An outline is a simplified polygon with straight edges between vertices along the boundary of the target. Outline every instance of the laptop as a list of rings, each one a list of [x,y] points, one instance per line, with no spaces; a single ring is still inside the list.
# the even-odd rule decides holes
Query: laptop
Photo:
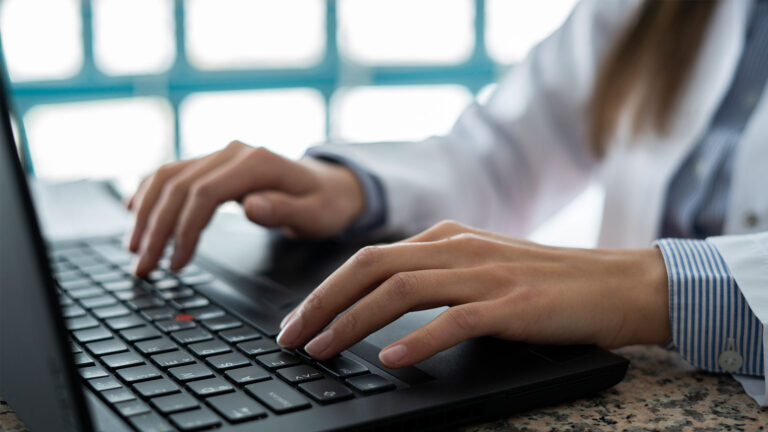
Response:
[[[40,231],[36,212],[14,142],[9,117],[9,90],[4,65],[0,64],[4,78],[0,84],[0,283],[0,394],[32,431],[157,431],[218,429],[227,431],[430,430],[481,421],[542,405],[587,396],[618,383],[625,375],[628,360],[592,346],[537,346],[486,338],[471,339],[412,367],[395,370],[384,368],[376,358],[381,348],[435,317],[442,309],[409,313],[329,361],[317,362],[300,350],[283,350],[274,343],[281,318],[358,247],[330,242],[309,243],[292,241],[273,233],[250,245],[254,268],[234,273],[214,258],[238,253],[233,242],[215,241],[203,248],[193,264],[176,274],[159,267],[145,279],[135,279],[128,270],[132,258],[116,237],[85,238],[74,241],[46,241]],[[82,217],[88,219],[88,208],[82,208]]]

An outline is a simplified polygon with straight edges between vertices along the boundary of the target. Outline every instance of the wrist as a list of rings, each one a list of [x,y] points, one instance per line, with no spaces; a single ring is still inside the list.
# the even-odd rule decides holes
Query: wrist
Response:
[[[628,339],[623,345],[642,344],[664,344],[669,338],[671,334],[669,315],[669,285],[666,267],[663,257],[659,249],[654,247],[632,251],[634,270],[631,274],[636,275],[631,279],[636,282],[627,291],[628,299],[625,303],[627,322],[630,330],[627,335]]]
[[[333,222],[335,234],[343,231],[357,219],[363,211],[365,204],[365,195],[363,187],[354,171],[342,164],[334,161],[310,157],[306,157],[300,162],[318,174],[319,182],[318,182],[324,208]]]

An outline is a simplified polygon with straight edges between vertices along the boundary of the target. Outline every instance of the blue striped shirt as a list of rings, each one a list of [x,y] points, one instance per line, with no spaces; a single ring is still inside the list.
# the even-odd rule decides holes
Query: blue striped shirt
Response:
[[[672,345],[689,361],[696,366],[711,371],[725,371],[749,375],[764,375],[762,333],[762,325],[750,309],[716,248],[705,240],[694,240],[722,234],[729,194],[734,160],[739,141],[768,79],[768,0],[758,0],[754,4],[740,61],[730,86],[707,130],[670,182],[662,226],[661,237],[676,237],[657,242],[664,256],[669,276],[670,306],[670,320],[672,332]],[[723,368],[719,363],[722,352],[735,351],[741,360],[738,368]]]

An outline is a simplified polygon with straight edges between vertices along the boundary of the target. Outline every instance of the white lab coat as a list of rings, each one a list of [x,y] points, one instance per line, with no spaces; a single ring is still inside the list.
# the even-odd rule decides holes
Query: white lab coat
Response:
[[[378,143],[361,145],[324,144],[320,150],[348,157],[382,179],[388,204],[387,222],[384,231],[417,232],[442,219],[451,218],[476,226],[522,237],[576,196],[595,178],[605,184],[606,194],[599,245],[606,247],[649,247],[658,235],[668,183],[705,129],[728,88],[741,53],[751,0],[724,0],[717,9],[668,134],[660,136],[650,131],[634,137],[625,121],[621,121],[604,160],[597,160],[590,154],[587,138],[587,108],[598,66],[609,46],[636,12],[639,0],[583,0],[560,29],[536,47],[520,65],[512,69],[502,80],[487,104],[470,106],[459,119],[450,134],[417,142]],[[763,93],[739,143],[724,228],[727,235],[710,239],[722,254],[753,312],[765,326],[768,322],[768,118],[768,91]],[[764,379],[742,378],[745,388],[762,405],[768,405],[766,384]],[[764,348],[768,343],[768,332],[763,331]],[[768,349],[764,349],[764,363],[768,365]]]

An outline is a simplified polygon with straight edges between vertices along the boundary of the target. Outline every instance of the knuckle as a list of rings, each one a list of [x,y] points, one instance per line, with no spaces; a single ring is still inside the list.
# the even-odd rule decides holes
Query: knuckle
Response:
[[[272,156],[272,153],[264,147],[248,147],[245,157],[252,161],[262,161],[266,160]]]
[[[308,313],[310,314],[322,311],[323,307],[323,299],[322,301],[323,292],[321,289],[317,289],[308,295],[304,301],[302,308],[302,313],[304,314]]]
[[[158,168],[154,175],[152,177],[159,180],[165,179],[171,176],[174,170],[176,163],[167,163]]]
[[[359,266],[366,267],[374,264],[380,259],[382,252],[382,248],[379,246],[366,246],[358,251],[353,258],[353,264]]]
[[[411,298],[418,289],[418,280],[414,274],[407,272],[401,272],[393,275],[389,280],[387,285],[389,293],[393,301],[400,301]]]
[[[334,326],[341,331],[341,334],[354,334],[358,326],[359,321],[355,312],[351,310],[340,317]]]
[[[245,144],[240,141],[236,140],[232,140],[234,141],[229,142],[225,149],[231,152],[238,151],[248,146],[245,145]]]
[[[165,184],[164,189],[164,193],[172,196],[176,196],[184,194],[188,191],[185,182],[178,180],[174,180],[172,179]]]
[[[196,200],[205,202],[211,200],[213,196],[213,191],[211,187],[208,183],[204,182],[196,182],[191,186],[189,190],[189,194]]]
[[[449,240],[458,244],[462,246],[471,247],[476,246],[482,243],[485,243],[485,240],[480,236],[474,233],[470,232],[462,232],[457,234],[450,237]]]
[[[476,333],[478,326],[477,314],[471,309],[464,307],[452,307],[446,311],[447,317],[455,328],[456,328],[463,334],[467,335]]]
[[[461,228],[463,225],[454,220],[447,219],[441,221],[434,225],[434,229],[435,229],[441,232],[452,232]]]

